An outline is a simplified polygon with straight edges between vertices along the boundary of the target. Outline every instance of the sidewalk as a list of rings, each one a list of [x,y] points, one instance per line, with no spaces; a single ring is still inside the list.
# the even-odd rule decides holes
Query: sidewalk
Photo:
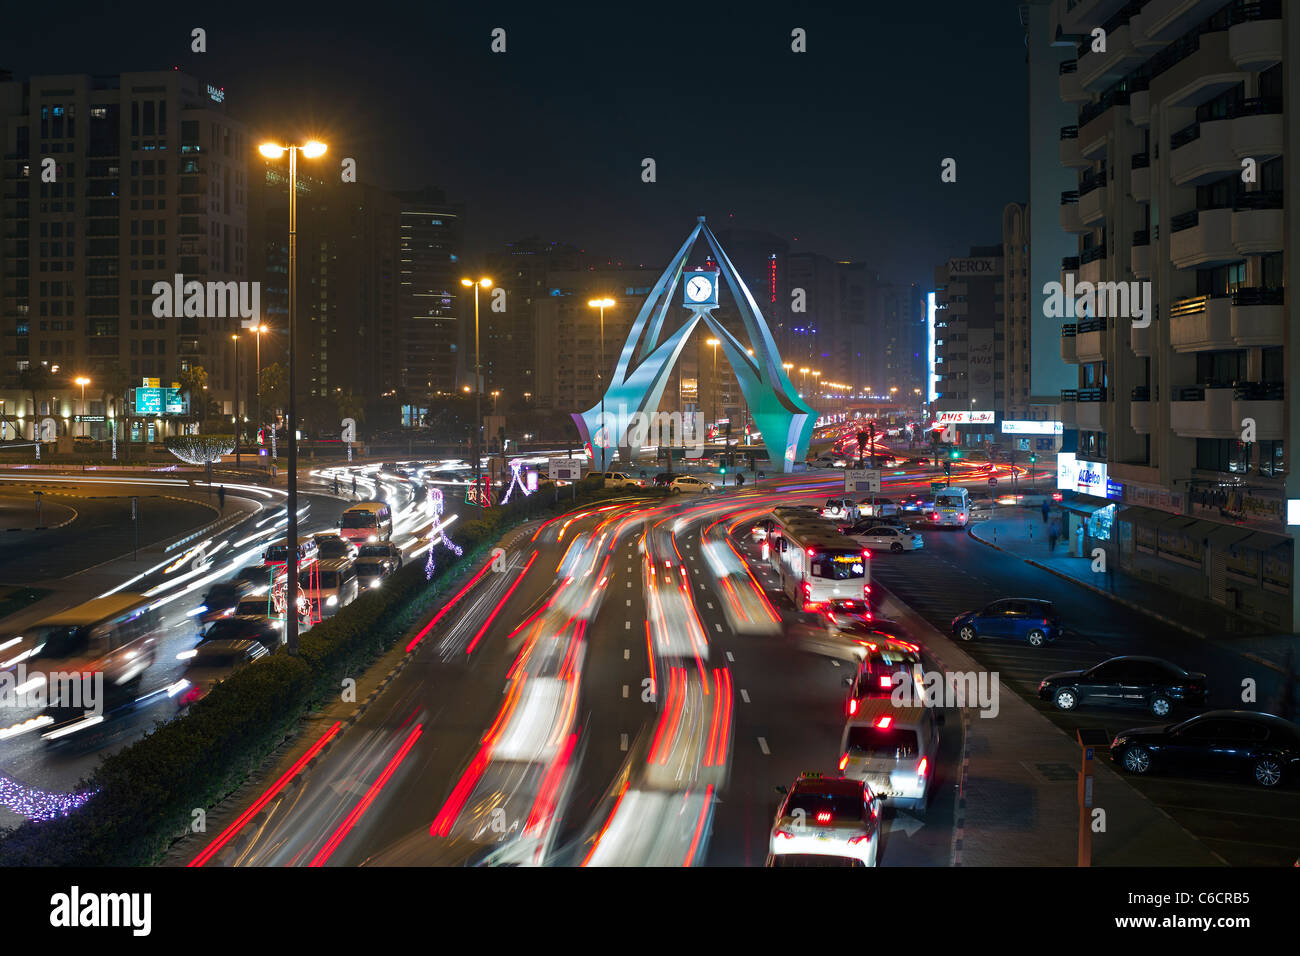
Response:
[[[1266,626],[1233,614],[1213,602],[1194,599],[1184,594],[1123,573],[1114,567],[1107,572],[1093,572],[1091,557],[1073,557],[1069,555],[1067,542],[1058,540],[1055,552],[1049,548],[1048,531],[1039,510],[998,508],[992,518],[972,525],[967,532],[974,539],[1020,558],[1029,565],[1040,568],[1198,638],[1223,645],[1277,671],[1283,671],[1287,650],[1292,644],[1292,636],[1279,634]],[[1060,513],[1054,510],[1052,520]]]
[[[998,711],[995,717],[981,717],[977,708],[962,710],[965,744],[955,783],[959,788],[955,811],[952,864],[964,867],[999,866],[1072,867],[1077,863],[1078,829],[1077,775],[1082,763],[1079,744],[1005,685],[998,696]],[[1106,810],[1106,831],[1092,835],[1092,863],[1096,866],[1222,866],[1225,861],[1129,784],[1112,767],[1104,749],[1094,759],[1094,806]],[[966,651],[881,587],[885,615],[906,625],[946,672],[978,673],[982,668]]]

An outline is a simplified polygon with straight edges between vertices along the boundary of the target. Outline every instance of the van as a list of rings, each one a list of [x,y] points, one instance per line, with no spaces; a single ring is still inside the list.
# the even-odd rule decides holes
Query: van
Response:
[[[316,566],[300,573],[299,582],[302,594],[321,618],[332,616],[341,608],[355,600],[359,591],[359,583],[355,568],[347,558],[316,562]]]
[[[930,516],[933,523],[937,526],[965,527],[970,519],[971,507],[969,494],[966,488],[959,486],[955,486],[936,490],[934,494],[934,503]]]
[[[339,536],[350,541],[358,543],[373,543],[390,540],[393,527],[391,509],[385,501],[365,501],[350,507],[342,513],[339,523]]]
[[[919,817],[924,817],[929,801],[937,757],[939,736],[938,726],[943,718],[932,709],[924,706],[895,706],[891,698],[861,699],[855,716],[846,722],[842,736],[840,769],[844,776],[863,781],[880,797],[897,806],[911,810]]]

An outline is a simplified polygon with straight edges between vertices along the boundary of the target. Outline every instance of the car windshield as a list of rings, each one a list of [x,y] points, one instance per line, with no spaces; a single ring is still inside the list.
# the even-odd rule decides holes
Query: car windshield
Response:
[[[848,749],[871,757],[885,757],[897,759],[903,759],[916,756],[919,749],[916,730],[901,728],[885,728],[874,726],[860,726],[849,729]]]
[[[40,658],[58,658],[70,656],[87,648],[89,636],[89,627],[76,627],[52,627],[47,629],[43,635],[44,646],[36,656]]]
[[[233,667],[242,661],[245,656],[242,652],[236,652],[224,649],[207,652],[200,649],[191,662],[191,668],[216,668]]]
[[[370,545],[362,547],[359,552],[359,557],[385,558],[389,556],[390,552],[387,546]]]
[[[337,540],[324,539],[318,541],[318,546],[319,554],[324,557],[338,557],[346,555],[349,551],[348,545],[341,540]]]

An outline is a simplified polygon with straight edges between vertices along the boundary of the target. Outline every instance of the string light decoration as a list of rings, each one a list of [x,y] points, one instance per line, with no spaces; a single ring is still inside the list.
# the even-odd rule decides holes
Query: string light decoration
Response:
[[[518,487],[526,497],[532,494],[520,474],[523,463],[522,459],[516,459],[510,463],[511,469],[511,480],[510,485],[501,501],[502,505],[508,502],[515,488]]]
[[[98,791],[84,791],[65,794],[45,791],[25,786],[10,778],[0,775],[0,804],[13,812],[30,819],[44,821],[67,815],[86,803]]]
[[[164,445],[174,456],[191,465],[199,465],[219,462],[223,456],[231,453],[235,446],[235,437],[231,435],[183,435],[164,438]]]
[[[445,505],[442,489],[433,488],[428,490],[428,497],[427,506],[433,514],[433,527],[440,525]],[[434,559],[434,546],[436,542],[431,540],[425,567],[426,581],[431,580],[436,566]],[[442,531],[439,535],[439,541],[457,557],[462,557],[463,549],[457,545]],[[431,538],[433,532],[431,527]]]

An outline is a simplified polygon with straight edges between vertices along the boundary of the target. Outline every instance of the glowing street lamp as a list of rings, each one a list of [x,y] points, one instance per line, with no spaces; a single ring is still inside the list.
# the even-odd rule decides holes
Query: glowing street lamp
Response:
[[[287,345],[289,369],[287,423],[289,442],[286,510],[288,522],[286,532],[288,548],[285,635],[288,654],[296,655],[298,651],[298,513],[297,490],[296,376],[294,342],[296,311],[296,209],[297,198],[296,179],[298,152],[310,159],[318,158],[327,151],[326,144],[312,139],[305,144],[285,146],[265,141],[258,148],[260,154],[269,159],[278,159],[289,152],[288,293],[288,330]]]
[[[83,376],[79,376],[74,380],[77,385],[81,386],[81,413],[83,429],[82,428],[83,438],[86,434],[86,424],[85,420],[86,414],[85,391],[86,386],[91,383],[90,378]]]
[[[601,410],[599,436],[599,442],[601,461],[600,471],[608,470],[607,451],[608,434],[605,413],[605,391],[603,375],[606,365],[604,326],[604,314],[606,308],[611,308],[616,305],[616,301],[609,297],[601,297],[589,300],[588,307],[599,309],[600,319],[600,359],[599,384],[601,395]],[[593,454],[595,449],[593,442]]]

